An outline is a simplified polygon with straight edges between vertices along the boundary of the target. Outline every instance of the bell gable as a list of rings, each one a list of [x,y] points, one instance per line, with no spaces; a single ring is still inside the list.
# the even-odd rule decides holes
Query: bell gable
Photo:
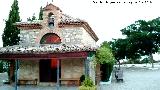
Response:
[[[91,46],[91,45],[95,46],[97,41],[98,41],[98,37],[97,36],[89,25],[86,21],[80,19],[74,18],[68,15],[62,13],[62,11],[57,7],[52,4],[50,4],[43,8],[43,20],[36,21],[30,22],[18,22],[17,21],[16,26],[21,29],[20,36],[20,44],[23,45],[48,44],[55,44],[56,40],[60,40],[58,44],[74,45],[78,45]],[[44,43],[47,42],[49,43]],[[43,44],[42,42],[43,40]],[[49,36],[46,36],[47,35]]]

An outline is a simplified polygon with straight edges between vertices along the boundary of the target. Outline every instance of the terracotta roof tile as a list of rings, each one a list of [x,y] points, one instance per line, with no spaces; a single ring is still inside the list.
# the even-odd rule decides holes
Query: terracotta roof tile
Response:
[[[76,45],[72,45],[68,46],[64,44],[57,45],[45,44],[39,44],[41,45],[28,46],[16,45],[12,46],[2,47],[0,49],[0,54],[24,54],[29,53],[33,54],[31,53],[36,54],[51,53],[61,53],[72,52],[87,51],[97,51],[95,50],[99,47],[95,46],[88,46]]]
[[[74,18],[68,15],[64,14],[62,14],[62,17],[60,23],[72,23],[83,22],[83,21],[77,18]]]

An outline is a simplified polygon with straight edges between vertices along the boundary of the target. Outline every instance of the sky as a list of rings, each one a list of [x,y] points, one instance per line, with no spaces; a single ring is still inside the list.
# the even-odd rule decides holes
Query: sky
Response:
[[[60,8],[64,14],[67,14],[75,18],[78,18],[87,21],[99,38],[99,40],[96,45],[98,45],[104,41],[109,41],[113,39],[121,38],[125,37],[121,34],[120,30],[140,19],[147,20],[151,20],[160,16],[160,0],[148,0],[148,3],[147,0],[53,0],[53,3],[52,0],[18,0],[19,2],[19,6],[20,10],[19,10],[22,21],[26,21],[28,17],[31,17],[34,13],[38,17],[40,6],[45,7],[48,1],[48,3],[52,3]],[[1,37],[2,34],[5,26],[5,21],[3,21],[8,19],[9,11],[11,10],[11,6],[13,2],[13,0],[0,0],[0,48],[3,45]],[[110,3],[112,2],[117,2],[115,3]],[[102,1],[102,3],[99,2]],[[107,1],[108,3],[105,2]],[[119,2],[121,3],[116,3]]]

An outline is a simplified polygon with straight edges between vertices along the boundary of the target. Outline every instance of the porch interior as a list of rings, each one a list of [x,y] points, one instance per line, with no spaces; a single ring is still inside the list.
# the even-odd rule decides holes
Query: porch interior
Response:
[[[38,60],[20,60],[19,63],[18,76],[18,80],[33,80],[37,79],[37,85],[44,86],[52,86],[56,85],[57,81],[57,60],[55,59],[46,59],[40,60],[36,59]],[[65,59],[61,59],[59,63],[59,68],[60,72],[59,73],[59,78],[62,79],[66,79],[68,80],[60,80],[61,85],[75,85],[76,83],[76,82],[72,80],[70,81],[69,79],[75,79],[79,80],[82,74],[83,75],[85,73],[84,58],[69,58]],[[32,82],[25,82],[23,83],[29,84]]]

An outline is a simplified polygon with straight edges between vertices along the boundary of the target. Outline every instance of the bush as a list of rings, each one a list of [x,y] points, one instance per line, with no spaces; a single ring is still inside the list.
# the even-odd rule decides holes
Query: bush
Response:
[[[101,75],[101,80],[105,82],[109,81],[110,76],[113,69],[113,64],[107,63],[105,64],[101,64],[101,68],[102,74],[101,73],[102,77]]]
[[[9,68],[8,63],[8,62],[4,60],[0,60],[0,73],[7,72],[8,70],[8,66]]]
[[[85,75],[81,75],[80,80],[81,84],[85,79]]]
[[[130,59],[132,60],[129,60],[126,62],[122,64],[142,64],[142,62],[141,61],[137,59],[138,60],[134,59],[136,60]]]
[[[94,86],[93,82],[90,77],[86,77],[82,84],[82,86],[90,87]]]
[[[86,77],[82,84],[83,85],[79,87],[79,90],[97,90],[97,88],[93,83],[93,82],[90,77],[88,77],[84,76]]]
[[[81,86],[80,85],[79,90],[97,90],[97,87],[96,86],[90,87]]]
[[[0,61],[0,73],[3,73],[4,72],[3,63],[4,62]]]

